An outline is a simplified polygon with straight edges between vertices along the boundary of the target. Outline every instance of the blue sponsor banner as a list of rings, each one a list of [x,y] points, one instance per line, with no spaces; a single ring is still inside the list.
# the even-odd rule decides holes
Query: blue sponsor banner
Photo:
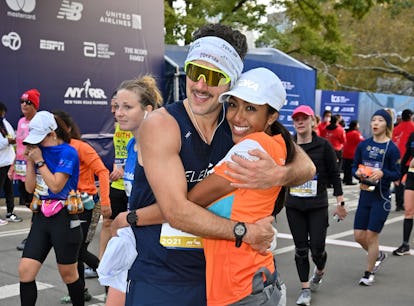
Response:
[[[350,121],[359,119],[358,118],[359,92],[333,91],[321,91],[321,108],[320,116],[322,117],[323,111],[328,110],[332,112],[332,114],[340,114],[344,120],[347,128],[349,125]]]
[[[244,71],[259,67],[265,67],[273,71],[281,80],[286,90],[287,96],[285,104],[279,112],[279,120],[292,134],[294,131],[293,122],[291,116],[295,108],[300,105],[308,105],[314,109],[315,107],[316,72],[316,71],[308,66],[284,54],[280,64],[268,62],[264,56],[260,57],[249,57],[249,53],[244,62]]]
[[[16,129],[21,113],[19,99],[22,93],[34,87],[40,91],[40,110],[54,110],[59,109],[69,112],[78,124],[82,133],[91,142],[110,137],[113,132],[113,116],[110,111],[110,99],[113,92],[123,80],[150,73],[159,79],[159,87],[163,87],[164,65],[164,4],[162,0],[146,1],[124,0],[114,1],[110,0],[90,1],[79,0],[75,1],[6,0],[0,2],[0,61],[1,65],[0,76],[0,98],[8,107],[7,118]],[[97,152],[104,156],[106,152]],[[109,147],[102,144],[102,148]]]

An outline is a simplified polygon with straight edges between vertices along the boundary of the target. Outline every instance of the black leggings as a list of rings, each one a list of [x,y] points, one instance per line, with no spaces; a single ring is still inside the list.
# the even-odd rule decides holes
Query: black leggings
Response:
[[[82,222],[81,225],[83,235],[83,239],[80,247],[78,261],[78,266],[77,266],[80,279],[84,282],[85,277],[84,276],[84,263],[85,263],[94,270],[98,269],[99,261],[98,257],[91,253],[87,250],[89,243],[86,243],[87,234],[90,226],[92,215],[92,210],[85,210],[83,213],[79,214],[79,219],[87,222]]]
[[[318,269],[322,271],[325,267],[327,256],[325,249],[325,242],[328,224],[328,208],[326,207],[302,211],[297,209],[286,207],[286,212],[289,225],[294,241],[296,249],[295,256],[296,265],[299,276],[300,282],[307,282],[309,279],[309,272],[310,268],[308,256],[310,248],[313,261]]]

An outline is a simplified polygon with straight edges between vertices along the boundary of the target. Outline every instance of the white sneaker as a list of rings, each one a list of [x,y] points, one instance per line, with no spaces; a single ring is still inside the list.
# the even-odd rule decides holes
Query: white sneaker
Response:
[[[298,305],[310,306],[311,298],[311,290],[308,288],[304,289],[302,289],[298,298],[296,302],[297,306]]]
[[[322,277],[324,276],[324,272],[323,271],[320,275],[318,272],[317,266],[316,268],[315,266],[312,278],[310,280],[310,287],[311,291],[317,291],[322,282]]]
[[[8,221],[6,220],[4,220],[0,218],[0,226],[7,225],[8,223]]]
[[[85,267],[84,274],[86,279],[95,278],[99,277],[98,276],[97,272],[92,269],[93,268],[88,267],[86,269]]]
[[[374,284],[375,278],[375,277],[374,273],[368,272],[370,271],[365,271],[364,276],[360,279],[359,284],[359,285],[364,286],[370,286]]]
[[[22,219],[18,217],[18,216],[13,213],[9,213],[6,215],[6,219],[11,222],[22,222]]]

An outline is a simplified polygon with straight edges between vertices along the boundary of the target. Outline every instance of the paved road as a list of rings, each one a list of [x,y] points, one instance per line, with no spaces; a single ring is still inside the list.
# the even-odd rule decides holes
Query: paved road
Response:
[[[350,305],[379,306],[414,306],[414,256],[395,257],[391,255],[391,251],[401,243],[403,213],[392,211],[380,238],[381,249],[387,252],[389,256],[383,267],[376,275],[376,283],[371,287],[360,287],[358,282],[364,270],[366,257],[365,252],[354,243],[352,229],[353,219],[358,197],[358,186],[344,186],[345,199],[350,212],[347,219],[338,223],[332,221],[328,231],[327,244],[328,260],[326,276],[320,290],[312,295],[312,305],[325,306],[346,306]],[[24,222],[9,224],[0,228],[0,306],[19,305],[18,277],[17,266],[21,253],[14,248],[27,234],[30,224],[30,213],[26,208],[16,207],[16,213],[24,218]],[[294,249],[284,210],[277,219],[279,232],[278,247],[276,256],[279,270],[288,288],[287,305],[295,305],[300,286],[294,262]],[[62,283],[56,268],[54,253],[51,251],[37,278],[39,291],[37,305],[50,306],[60,305],[59,300],[66,292],[66,286]],[[96,279],[87,280],[87,285],[94,298],[85,305],[103,305],[103,290]],[[4,217],[5,211],[4,200],[0,199],[0,216]],[[97,239],[91,245],[89,249],[97,253]],[[334,203],[333,196],[330,202]]]

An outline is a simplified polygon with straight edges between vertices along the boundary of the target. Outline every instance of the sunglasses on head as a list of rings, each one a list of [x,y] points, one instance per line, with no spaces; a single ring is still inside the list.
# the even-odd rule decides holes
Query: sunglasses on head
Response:
[[[29,100],[21,100],[20,102],[21,104],[25,104],[31,106],[29,105],[34,105],[32,104],[34,103]]]
[[[191,62],[187,62],[185,65],[184,70],[188,78],[194,82],[198,82],[202,77],[205,83],[209,86],[213,86],[213,87],[225,85],[231,82],[230,77],[224,72],[220,70],[205,66],[197,63]]]

